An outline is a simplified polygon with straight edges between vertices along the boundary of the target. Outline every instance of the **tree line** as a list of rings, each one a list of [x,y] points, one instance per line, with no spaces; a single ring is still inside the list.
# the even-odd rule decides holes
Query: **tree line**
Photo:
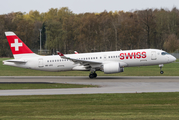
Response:
[[[71,11],[66,7],[58,9],[54,8],[49,9],[49,11],[45,13],[41,13],[37,11],[31,11],[28,13],[14,12],[7,14],[0,15],[0,46],[1,44],[0,53],[0,57],[12,56],[8,43],[4,34],[5,31],[12,31],[16,33],[25,43],[28,47],[34,51],[39,49],[40,39],[40,28],[41,31],[42,48],[50,51],[50,54],[54,54],[57,50],[63,53],[73,53],[73,51],[84,52],[109,51],[131,49],[139,49],[150,48],[163,49],[169,52],[173,52],[179,48],[179,11],[175,6],[172,10],[162,9],[152,9],[138,10],[130,12],[117,11],[113,12],[109,12],[105,11],[100,13],[88,13],[76,14]]]

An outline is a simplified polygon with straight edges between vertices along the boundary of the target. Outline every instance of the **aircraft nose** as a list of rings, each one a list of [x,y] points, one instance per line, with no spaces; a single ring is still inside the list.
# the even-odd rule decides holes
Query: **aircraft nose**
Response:
[[[171,55],[170,60],[172,62],[176,61],[176,59],[173,55],[172,57]]]

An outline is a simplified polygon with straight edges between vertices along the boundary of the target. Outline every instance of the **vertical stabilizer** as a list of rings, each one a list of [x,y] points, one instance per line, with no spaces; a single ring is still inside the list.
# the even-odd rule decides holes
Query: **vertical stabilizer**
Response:
[[[31,57],[38,56],[38,55],[34,53],[26,46],[24,42],[22,42],[22,40],[13,32],[5,32],[5,34],[6,36],[10,47],[13,55],[15,59],[19,59],[25,57]]]

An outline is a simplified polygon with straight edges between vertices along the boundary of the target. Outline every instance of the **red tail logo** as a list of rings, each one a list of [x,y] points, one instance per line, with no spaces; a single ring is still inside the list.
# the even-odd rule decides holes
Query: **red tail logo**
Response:
[[[18,39],[18,37],[15,33],[11,32],[5,32],[9,45],[13,54],[24,54],[33,53],[20,39],[19,37]]]
[[[19,51],[19,47],[22,47],[23,46],[22,43],[18,43],[18,39],[14,39],[14,43],[11,43],[11,47],[15,47],[15,51]]]

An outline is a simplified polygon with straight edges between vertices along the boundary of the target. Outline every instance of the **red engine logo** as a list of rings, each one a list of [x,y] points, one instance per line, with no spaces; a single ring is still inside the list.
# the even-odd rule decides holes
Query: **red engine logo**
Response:
[[[120,53],[120,58],[121,60],[128,59],[133,59],[134,58],[135,59],[146,58],[146,52],[134,52],[130,53]]]

